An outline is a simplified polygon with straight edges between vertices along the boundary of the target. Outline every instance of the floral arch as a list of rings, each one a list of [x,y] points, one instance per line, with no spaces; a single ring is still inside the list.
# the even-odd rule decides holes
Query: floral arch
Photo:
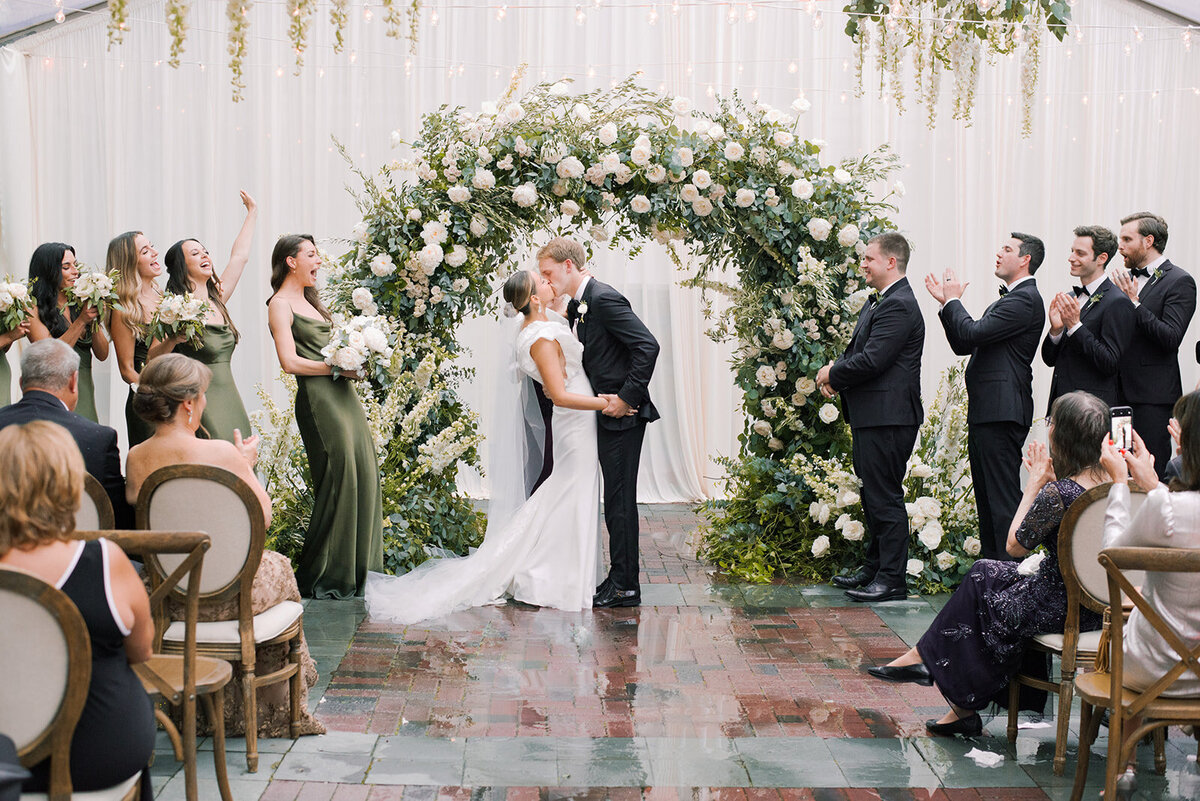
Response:
[[[328,281],[330,307],[344,314],[379,314],[391,320],[397,339],[390,372],[378,375],[363,393],[380,450],[385,503],[385,560],[390,570],[410,568],[437,548],[460,552],[482,534],[481,518],[454,486],[458,463],[479,464],[477,419],[454,394],[464,376],[455,332],[466,317],[495,308],[494,282],[513,268],[512,259],[536,231],[576,235],[592,246],[641,248],[648,239],[662,243],[708,304],[718,295],[723,309],[712,312],[712,338],[737,340],[733,378],[743,390],[746,422],[737,458],[725,460],[727,499],[706,504],[703,555],[746,580],[767,580],[778,572],[824,577],[855,557],[864,535],[856,483],[849,464],[849,433],[836,406],[817,393],[813,376],[844,348],[867,293],[852,270],[868,238],[889,228],[890,200],[903,192],[898,182],[877,199],[897,165],[886,149],[835,165],[822,163],[822,143],[796,135],[797,117],[809,108],[802,97],[787,112],[724,98],[715,113],[694,113],[686,99],[660,96],[628,80],[609,90],[573,96],[567,83],[541,84],[520,99],[509,95],[478,113],[446,107],[425,117],[410,161],[395,161],[364,181],[358,200],[363,218]],[[974,510],[958,447],[965,410],[960,392],[950,391],[932,409],[910,477],[911,515],[920,528],[910,569],[925,590],[955,582],[969,564]],[[303,454],[285,413],[272,406],[267,430],[268,478],[285,490],[276,517],[276,541],[284,546],[306,517]],[[732,268],[739,280],[731,286],[712,279],[720,268]],[[926,463],[940,460],[953,468],[938,471]]]

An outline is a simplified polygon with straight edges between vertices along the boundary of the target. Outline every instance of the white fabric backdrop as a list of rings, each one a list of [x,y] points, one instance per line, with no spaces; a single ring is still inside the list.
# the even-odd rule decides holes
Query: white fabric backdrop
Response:
[[[378,5],[370,22],[355,1],[344,53],[332,53],[327,4],[319,3],[301,75],[294,77],[283,2],[254,3],[244,103],[231,103],[222,3],[194,3],[183,67],[169,70],[161,0],[133,4],[125,45],[107,51],[104,14],[84,15],[0,50],[0,273],[25,275],[29,254],[41,240],[70,241],[85,262],[101,262],[110,237],[130,228],[144,229],[162,253],[176,239],[197,235],[214,254],[226,254],[240,221],[238,188],[255,195],[261,210],[252,263],[230,307],[244,335],[233,366],[248,407],[257,408],[254,385],[272,381],[278,369],[264,323],[270,248],[279,233],[300,231],[343,237],[359,216],[346,187],[356,183],[329,140],[336,136],[368,171],[401,154],[389,148],[389,131],[414,136],[421,113],[445,103],[474,107],[503,93],[515,65],[529,64],[526,82],[571,76],[586,90],[642,70],[644,84],[712,106],[707,92],[739,91],[784,108],[803,90],[814,105],[799,127],[803,136],[825,139],[838,159],[890,142],[906,166],[899,176],[907,186],[897,221],[916,246],[910,277],[917,285],[927,271],[953,265],[972,282],[965,305],[976,314],[995,296],[991,272],[996,248],[1011,229],[1036,233],[1050,252],[1039,278],[1044,294],[1070,285],[1065,260],[1073,226],[1089,222],[1116,226],[1120,216],[1143,208],[1163,214],[1173,226],[1167,255],[1186,268],[1195,267],[1200,199],[1194,187],[1200,154],[1191,139],[1200,124],[1200,46],[1185,50],[1172,18],[1126,0],[1097,0],[1074,7],[1084,40],[1048,44],[1032,139],[1020,139],[1019,64],[1007,59],[984,72],[973,128],[950,120],[948,75],[937,129],[931,131],[911,99],[905,116],[872,93],[855,99],[851,49],[837,4],[824,2],[824,26],[817,30],[800,3],[757,2],[755,22],[745,21],[746,4],[659,3],[657,25],[647,23],[648,4],[584,4],[585,22],[577,25],[575,3],[527,3],[496,22],[494,4],[426,2],[440,17],[434,27],[426,10],[416,55],[386,35]],[[726,368],[727,350],[706,340],[695,292],[679,288],[668,257],[651,246],[636,260],[603,251],[594,263],[597,275],[623,289],[665,346],[651,389],[665,419],[649,428],[639,489],[642,501],[695,499],[715,492],[713,456],[737,452],[737,397]],[[918,285],[928,325],[923,376],[928,399],[951,354],[935,318],[935,305]],[[125,388],[111,364],[96,371],[100,415],[122,431]],[[462,331],[476,365],[494,359],[486,321],[475,321]],[[1195,383],[1194,328],[1182,351],[1186,386]],[[1050,370],[1037,364],[1034,393],[1046,397]],[[463,393],[479,409],[489,387],[476,384]],[[1131,34],[1135,24],[1146,33],[1140,45]],[[487,491],[469,476],[463,486]]]

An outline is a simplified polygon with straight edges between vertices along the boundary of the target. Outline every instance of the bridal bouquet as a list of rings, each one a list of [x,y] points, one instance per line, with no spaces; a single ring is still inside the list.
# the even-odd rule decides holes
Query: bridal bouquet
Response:
[[[197,299],[191,293],[179,294],[165,293],[162,298],[147,328],[146,336],[148,341],[181,338],[188,344],[194,347],[199,347],[203,338],[205,320],[212,308],[208,302]]]
[[[96,309],[102,318],[107,309],[119,299],[115,291],[118,271],[114,270],[107,274],[84,264],[78,263],[79,275],[73,286],[65,290],[70,305],[80,308],[88,304]]]
[[[335,315],[329,343],[321,350],[325,363],[330,365],[335,378],[344,372],[360,372],[366,377],[386,381],[391,377],[391,365],[395,335],[392,324],[386,317],[359,315],[347,319]]]
[[[31,303],[28,287],[24,283],[9,281],[7,275],[4,280],[0,280],[0,331],[7,332],[17,327],[29,316]]]

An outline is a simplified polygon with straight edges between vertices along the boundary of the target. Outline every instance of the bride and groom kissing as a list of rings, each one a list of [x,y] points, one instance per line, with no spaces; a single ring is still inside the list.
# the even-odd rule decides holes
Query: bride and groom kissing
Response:
[[[588,607],[619,607],[640,605],[638,536],[637,475],[646,424],[660,417],[649,397],[648,387],[660,346],[620,292],[589,275],[583,245],[572,239],[559,236],[537,252],[538,270],[517,272],[504,283],[503,296],[517,313],[504,324],[511,346],[510,369],[496,392],[497,410],[490,437],[492,490],[486,535],[479,548],[466,557],[431,559],[401,577],[370,573],[364,590],[367,609],[372,618],[407,623],[438,617],[458,610],[512,599],[533,605],[575,611]],[[552,422],[553,468],[528,498],[520,457],[529,439],[526,420],[537,415],[536,405],[520,397],[529,380],[537,381],[553,404]],[[604,518],[609,535],[611,570],[597,587],[603,565],[599,519],[602,477]],[[549,307],[562,294],[570,298],[565,319]]]

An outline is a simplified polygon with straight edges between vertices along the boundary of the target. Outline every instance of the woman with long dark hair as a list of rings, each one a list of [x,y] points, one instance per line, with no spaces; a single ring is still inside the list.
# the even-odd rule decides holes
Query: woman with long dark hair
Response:
[[[75,412],[98,423],[92,372],[92,357],[104,362],[109,354],[109,344],[99,320],[98,310],[87,304],[77,308],[69,303],[67,293],[79,276],[75,250],[71,245],[55,242],[40,245],[32,255],[29,268],[32,294],[36,302],[36,312],[30,318],[29,338],[32,342],[52,337],[60,339],[73,348],[80,356],[79,379],[79,399]]]
[[[378,465],[373,438],[363,409],[353,386],[346,380],[334,379],[320,352],[330,341],[330,315],[316,291],[316,274],[322,262],[312,235],[283,235],[273,249],[271,283],[273,293],[268,302],[268,321],[282,370],[297,377],[296,419],[309,460],[315,502],[297,567],[297,580],[302,594],[318,598],[346,598],[362,594],[368,571],[382,571],[382,512]]]
[[[237,286],[249,257],[257,216],[256,202],[244,191],[239,194],[246,209],[245,220],[233,244],[226,268],[218,276],[206,248],[195,238],[178,241],[167,250],[164,259],[168,278],[166,291],[175,294],[192,293],[195,298],[209,302],[211,306],[202,341],[196,346],[186,343],[174,344],[174,351],[208,365],[213,374],[207,393],[208,401],[201,424],[200,435],[234,442],[235,431],[245,438],[251,437],[251,424],[234,380],[231,368],[231,359],[240,337],[226,306]]]

